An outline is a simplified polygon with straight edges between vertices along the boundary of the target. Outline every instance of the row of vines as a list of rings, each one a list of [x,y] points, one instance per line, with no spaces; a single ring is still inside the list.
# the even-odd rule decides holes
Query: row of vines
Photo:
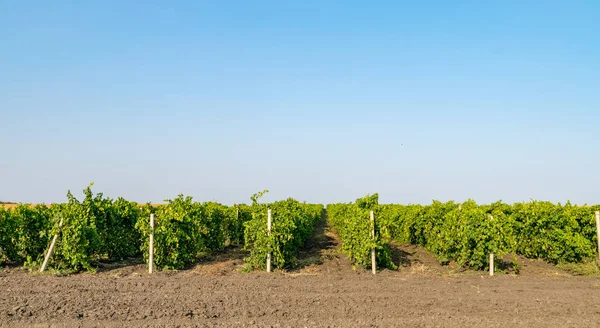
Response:
[[[84,190],[85,198],[80,202],[70,192],[67,194],[68,202],[60,204],[31,206],[25,203],[9,209],[0,207],[0,264],[7,262],[23,263],[27,266],[38,266],[41,262],[45,251],[53,235],[60,233],[52,259],[54,267],[59,270],[72,270],[77,271],[83,269],[93,271],[92,262],[115,260],[139,255],[140,250],[139,246],[140,235],[135,226],[141,210],[136,203],[127,201],[121,198],[115,200],[104,198],[102,194],[93,195],[90,186]]]
[[[391,259],[388,238],[382,238],[382,224],[377,221],[373,222],[370,219],[370,211],[375,211],[378,206],[377,194],[359,199],[354,204],[331,204],[327,206],[328,219],[342,241],[341,250],[354,264],[366,267],[371,267],[371,250],[375,248],[376,252],[377,267],[384,267],[390,269],[397,269]],[[375,238],[372,237],[371,233],[374,228],[375,232]]]
[[[355,263],[366,267],[370,266],[368,260],[371,248],[376,247],[378,255],[378,266],[393,268],[394,264],[390,261],[389,242],[406,243],[422,246],[435,254],[442,263],[455,262],[461,266],[477,269],[482,269],[488,266],[490,252],[500,257],[509,254],[516,254],[535,259],[541,259],[553,263],[577,263],[592,259],[597,255],[597,242],[594,212],[600,210],[600,206],[579,206],[568,203],[564,205],[535,201],[510,205],[500,202],[487,205],[478,205],[472,200],[462,203],[434,201],[431,205],[413,205],[379,204],[377,194],[364,197],[351,204],[332,204],[327,207],[330,221],[342,239],[342,249]],[[377,233],[375,240],[370,236],[369,213],[372,209],[375,214],[375,229]]]
[[[105,197],[100,193],[93,195],[90,184],[84,191],[84,198],[80,201],[69,192],[67,203],[33,206],[22,204],[8,208],[0,207],[0,265],[7,263],[20,263],[30,267],[40,266],[53,235],[59,235],[50,263],[52,268],[62,271],[95,271],[99,264],[129,258],[143,258],[148,262],[149,236],[151,232],[149,220],[151,214],[155,215],[154,244],[154,265],[161,269],[181,269],[194,263],[203,256],[223,250],[230,245],[243,246],[249,255],[245,260],[249,269],[264,268],[267,252],[273,253],[274,268],[283,268],[294,264],[299,250],[307,238],[311,235],[322,216],[323,206],[301,203],[293,199],[266,204],[258,203],[262,192],[252,196],[252,204],[228,206],[213,202],[194,202],[192,198],[181,195],[161,205],[146,204],[142,205],[119,198],[115,200]],[[271,233],[267,233],[267,209],[272,209],[273,223]]]

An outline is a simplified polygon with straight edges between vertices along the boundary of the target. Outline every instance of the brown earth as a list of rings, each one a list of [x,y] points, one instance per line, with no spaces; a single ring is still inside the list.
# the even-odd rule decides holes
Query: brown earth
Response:
[[[600,327],[600,279],[573,276],[549,264],[521,259],[520,274],[506,273],[490,277],[484,272],[466,271],[452,265],[442,266],[424,249],[413,246],[395,246],[393,252],[399,271],[383,270],[374,275],[363,269],[354,270],[345,257],[339,253],[337,237],[325,226],[321,226],[310,241],[294,269],[267,274],[263,272],[241,273],[245,252],[233,246],[227,252],[203,260],[197,267],[177,272],[160,272],[148,275],[144,264],[104,265],[95,276],[87,273],[68,276],[35,273],[15,268],[0,271],[0,327],[396,327],[549,327]]]

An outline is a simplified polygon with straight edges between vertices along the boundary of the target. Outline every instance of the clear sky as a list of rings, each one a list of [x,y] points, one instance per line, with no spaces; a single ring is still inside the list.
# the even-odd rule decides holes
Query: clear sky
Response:
[[[257,190],[270,189],[268,200],[290,197],[320,203],[349,201],[368,193],[379,192],[381,202],[427,203],[433,200],[521,201],[531,199],[600,204],[600,1],[102,1],[55,1],[1,1],[0,9],[0,200],[30,202],[64,201],[68,188],[78,196],[89,181],[108,196],[155,202],[184,193],[200,201],[245,202]]]

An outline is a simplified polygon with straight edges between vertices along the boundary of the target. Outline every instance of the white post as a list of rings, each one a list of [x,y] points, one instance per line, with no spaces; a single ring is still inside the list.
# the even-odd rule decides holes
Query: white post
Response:
[[[270,236],[272,221],[272,216],[271,209],[268,209],[268,220],[267,224],[268,232],[268,236]],[[267,272],[271,272],[271,252],[268,252],[267,257]]]
[[[462,211],[462,204],[458,204],[458,211]]]
[[[600,261],[600,211],[596,211],[595,213],[596,223],[597,233],[598,245],[599,263]]]
[[[153,272],[153,257],[154,249],[153,245],[154,239],[154,214],[150,214],[150,226],[151,230],[149,238],[149,273],[152,274]]]
[[[55,234],[53,237],[52,241],[48,250],[45,257],[44,261],[40,270],[40,272],[43,272],[46,268],[50,258],[53,252],[53,247],[54,249],[58,236],[58,234]],[[62,217],[59,223],[59,229],[61,228],[63,223],[63,220]]]
[[[236,225],[240,224],[239,219],[239,209],[236,204],[235,207],[236,205],[236,218],[235,223]],[[236,244],[238,246],[240,245],[240,241],[238,240]],[[244,241],[242,240],[241,242],[243,243]],[[230,239],[230,243],[231,245],[231,241]],[[243,228],[243,223],[242,226]]]
[[[494,275],[494,254],[492,251],[489,256],[489,275],[492,276]],[[489,215],[489,219],[492,220],[493,220],[493,216],[491,215]]]
[[[372,266],[372,273],[375,274],[376,274],[376,253],[375,248],[372,248],[371,254]],[[371,235],[374,242],[375,240],[375,229],[374,216],[374,212],[372,211],[370,211],[370,217],[372,230],[371,231]]]

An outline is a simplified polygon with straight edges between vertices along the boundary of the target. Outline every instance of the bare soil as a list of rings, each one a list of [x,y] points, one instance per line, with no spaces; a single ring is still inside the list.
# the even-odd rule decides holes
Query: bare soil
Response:
[[[144,264],[139,262],[105,265],[95,275],[85,273],[67,276],[33,273],[17,267],[0,271],[0,327],[475,327],[600,327],[600,278],[575,277],[547,263],[518,259],[521,266],[518,276],[510,269],[491,278],[484,272],[463,270],[453,265],[441,266],[430,253],[420,247],[397,245],[393,248],[394,259],[399,266],[398,271],[382,270],[375,276],[363,269],[353,270],[351,265],[338,250],[339,240],[323,223],[300,255],[297,265],[290,269],[269,274],[262,272],[242,273],[244,251],[234,246],[225,252],[205,259],[194,268],[176,272],[160,272],[148,275]]]

